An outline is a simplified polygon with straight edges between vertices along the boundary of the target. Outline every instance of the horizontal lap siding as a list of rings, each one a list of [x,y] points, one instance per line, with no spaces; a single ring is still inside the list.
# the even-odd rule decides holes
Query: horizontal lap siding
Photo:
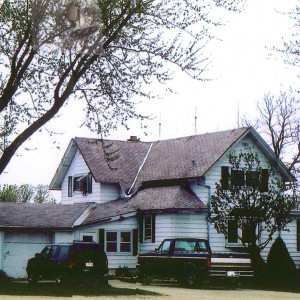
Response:
[[[227,166],[231,167],[228,161],[228,154],[233,151],[238,155],[242,151],[243,151],[245,146],[244,143],[247,143],[247,148],[251,147],[252,153],[257,153],[259,158],[261,167],[264,168],[268,168],[269,166],[268,160],[260,150],[248,136],[236,144],[224,154],[218,162],[209,170],[205,176],[205,185],[210,186],[210,194],[212,195],[216,192],[215,184],[220,182],[221,176],[221,166]],[[213,224],[211,224],[210,229],[210,244],[212,251],[217,252],[234,252],[238,250],[236,248],[226,247],[226,242],[225,238],[223,234],[219,234],[214,228]],[[206,199],[204,190],[199,187],[195,187],[195,182],[192,188],[200,198]]]
[[[121,221],[117,221],[99,225],[100,226],[95,226],[84,229],[79,230],[75,232],[75,238],[78,239],[82,234],[86,233],[88,234],[95,233],[97,238],[96,242],[99,242],[98,235],[99,229],[105,229],[105,231],[131,231],[138,228],[138,223],[136,217],[131,217]],[[131,269],[136,268],[137,260],[137,256],[133,256],[132,254],[125,254],[119,253],[111,254],[107,253],[108,261],[108,265],[109,269],[116,269],[120,267],[124,267],[125,266]]]
[[[101,183],[100,188],[100,202],[105,202],[118,199],[120,196],[120,185],[118,184],[109,184]]]
[[[100,200],[100,183],[96,183],[93,177],[92,184],[92,193],[85,196],[82,195],[80,191],[73,192],[73,197],[68,197],[68,177],[70,176],[74,176],[82,174],[88,174],[89,170],[82,156],[78,150],[77,150],[73,160],[69,169],[63,181],[62,186],[62,191],[61,195],[62,199],[62,204],[68,204],[88,202],[99,202]]]
[[[140,253],[144,253],[150,251],[152,251],[159,246],[159,245],[164,239],[171,238],[187,237],[196,238],[207,238],[207,231],[206,214],[157,214],[155,220],[155,243],[147,242],[140,243]]]

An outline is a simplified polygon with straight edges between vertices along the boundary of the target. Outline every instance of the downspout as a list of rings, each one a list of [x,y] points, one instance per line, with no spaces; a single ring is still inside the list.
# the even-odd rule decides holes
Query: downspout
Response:
[[[211,186],[207,185],[200,185],[208,189],[208,204],[207,202],[208,207],[208,211],[207,226],[207,234],[209,245],[210,243],[210,221],[209,223],[210,211],[211,206],[210,204],[211,190]]]

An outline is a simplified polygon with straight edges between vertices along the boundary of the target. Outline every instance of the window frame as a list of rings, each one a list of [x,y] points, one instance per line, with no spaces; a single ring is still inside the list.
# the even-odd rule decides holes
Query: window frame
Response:
[[[132,255],[133,251],[133,244],[132,246],[133,240],[133,231],[131,230],[106,230],[105,233],[105,252],[108,254],[115,254],[128,255]],[[112,242],[107,240],[107,234],[109,233],[116,233],[116,241],[113,243],[116,243],[116,251],[108,251],[107,248],[107,243]],[[123,233],[129,233],[130,242],[122,242],[121,234]],[[130,246],[130,251],[121,251],[121,244],[129,244]]]
[[[93,177],[91,172],[87,172],[89,173],[83,173],[75,174],[72,176],[68,176],[68,197],[74,197],[72,196],[77,195],[80,193],[84,196],[86,196],[93,193],[92,189],[93,185]]]
[[[152,216],[150,215],[147,215],[143,216],[143,241],[147,242],[148,241],[152,242]],[[150,228],[146,228],[146,218],[148,219],[149,217],[150,221],[150,226],[149,224],[147,225],[151,227]],[[146,236],[146,229],[151,231],[149,236]]]

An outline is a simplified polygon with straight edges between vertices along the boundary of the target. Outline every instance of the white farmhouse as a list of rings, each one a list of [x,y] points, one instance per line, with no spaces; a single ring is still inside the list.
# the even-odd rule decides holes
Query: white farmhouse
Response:
[[[205,238],[209,240],[212,250],[218,252],[234,252],[240,249],[241,245],[230,237],[226,240],[223,235],[217,233],[213,226],[207,220],[209,200],[215,189],[215,183],[220,181],[223,167],[229,166],[227,155],[232,151],[239,152],[246,148],[258,153],[262,169],[268,169],[270,162],[275,163],[278,174],[287,182],[293,182],[294,178],[277,158],[267,144],[253,128],[238,129],[154,142],[142,142],[134,137],[127,141],[120,141],[79,138],[72,139],[49,187],[54,190],[62,190],[62,205],[0,203],[0,268],[12,277],[25,277],[26,261],[49,243],[71,242],[75,240],[95,241],[101,244],[108,256],[110,272],[124,266],[135,269],[137,261],[137,255],[156,248],[164,238],[185,237]],[[298,268],[300,263],[300,215],[295,211],[293,220],[288,226],[291,231],[277,232],[284,240]],[[270,245],[261,253],[266,258]]]

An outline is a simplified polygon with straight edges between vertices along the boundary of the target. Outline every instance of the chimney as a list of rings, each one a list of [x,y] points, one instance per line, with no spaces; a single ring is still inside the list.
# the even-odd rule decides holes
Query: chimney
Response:
[[[140,139],[137,138],[137,136],[130,136],[130,138],[126,141],[133,142],[138,142]]]

